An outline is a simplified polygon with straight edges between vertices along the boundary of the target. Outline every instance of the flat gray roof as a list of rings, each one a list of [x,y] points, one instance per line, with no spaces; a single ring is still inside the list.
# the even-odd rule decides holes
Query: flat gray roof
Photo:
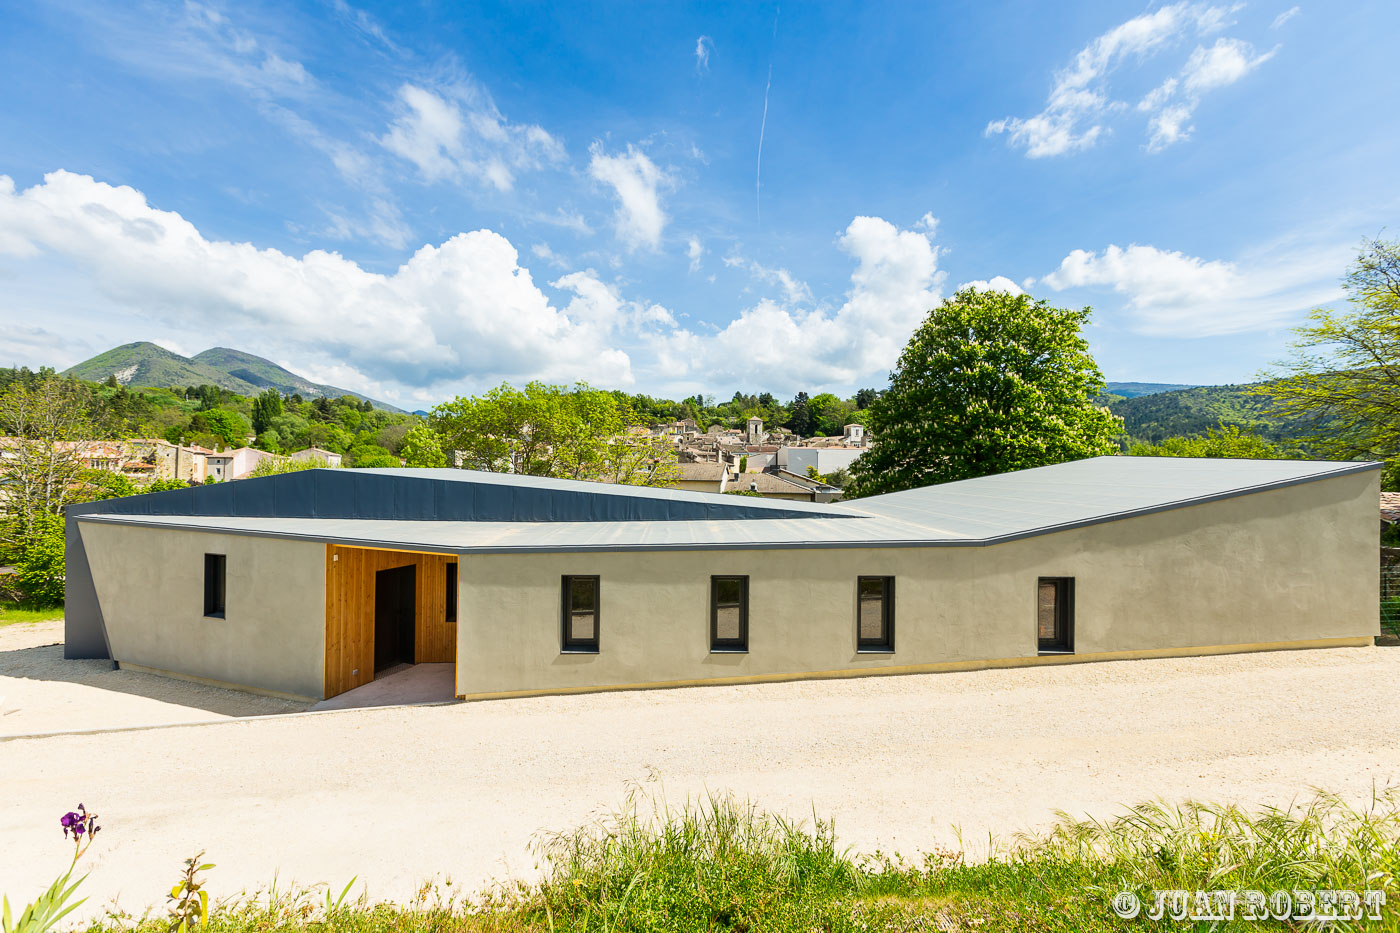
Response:
[[[364,546],[447,552],[486,552],[736,548],[947,546],[979,546],[1377,469],[1382,465],[1368,462],[1102,457],[827,505],[773,501],[775,518],[749,512],[741,519],[461,521],[214,515],[82,514],[80,521],[270,536]],[[729,500],[723,505],[760,504],[762,500],[705,494],[450,470],[366,470],[405,479],[460,480],[502,488],[545,485],[563,491],[647,498]]]

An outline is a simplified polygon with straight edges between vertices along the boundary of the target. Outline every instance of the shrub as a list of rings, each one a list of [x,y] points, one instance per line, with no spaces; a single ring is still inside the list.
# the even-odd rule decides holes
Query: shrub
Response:
[[[25,601],[37,609],[62,604],[65,596],[64,520],[59,516],[39,514],[21,537],[15,566],[19,589]]]
[[[324,468],[329,468],[330,464],[323,458],[317,457],[298,459],[275,457],[261,459],[250,472],[248,477],[262,477],[311,469]]]

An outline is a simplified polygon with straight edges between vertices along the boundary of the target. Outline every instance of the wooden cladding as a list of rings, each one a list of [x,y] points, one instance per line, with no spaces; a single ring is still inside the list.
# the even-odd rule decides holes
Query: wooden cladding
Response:
[[[455,570],[457,558],[441,555],[327,545],[326,581],[325,697],[329,698],[374,680],[374,650],[375,576],[378,571],[409,566],[416,566],[415,623],[415,663],[456,661],[456,624],[448,621],[449,603],[447,592],[450,566]]]

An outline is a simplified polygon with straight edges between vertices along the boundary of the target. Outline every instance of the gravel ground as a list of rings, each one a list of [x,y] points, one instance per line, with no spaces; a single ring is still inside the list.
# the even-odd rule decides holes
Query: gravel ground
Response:
[[[64,661],[62,657],[63,622],[56,621],[0,626],[0,737],[24,734],[116,728],[158,724],[214,721],[230,718],[307,710],[309,704],[265,697],[143,673],[114,670],[107,661]]]
[[[203,848],[216,867],[208,877],[215,898],[276,884],[341,885],[356,875],[374,898],[407,899],[423,881],[436,879],[449,891],[477,892],[495,880],[532,875],[531,841],[542,831],[568,829],[621,802],[630,784],[655,776],[672,802],[705,790],[729,790],[789,815],[834,817],[839,838],[858,849],[912,853],[954,840],[956,826],[971,843],[1047,825],[1057,809],[1108,817],[1125,804],[1157,798],[1284,804],[1316,787],[1359,797],[1400,777],[1400,746],[1389,718],[1400,705],[1400,650],[1365,648],[1076,665],[1045,668],[507,700],[446,706],[354,710],[71,737],[1,740],[0,885],[13,899],[28,899],[64,867],[66,852],[56,817],[79,800],[100,813],[105,828],[90,856],[87,915],[115,901],[129,912],[160,905],[184,858]]]

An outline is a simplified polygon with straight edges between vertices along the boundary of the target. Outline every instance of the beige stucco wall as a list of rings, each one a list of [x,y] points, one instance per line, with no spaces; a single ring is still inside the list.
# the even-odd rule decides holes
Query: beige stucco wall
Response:
[[[325,593],[325,545],[247,536],[136,527],[88,521],[79,523],[115,661],[229,684],[318,699],[324,691]],[[225,619],[203,617],[203,571],[205,553],[227,554]]]
[[[1076,577],[1075,655],[1308,642],[1371,636],[1378,633],[1377,472],[1371,471],[986,547],[629,552],[516,555],[464,555],[461,561],[457,690],[467,696],[853,671],[1036,657],[1035,593],[1038,576]],[[748,654],[711,654],[708,649],[710,575],[747,573],[750,578],[750,638]],[[593,573],[601,577],[600,653],[593,655],[560,653],[560,576]],[[858,654],[855,643],[856,576],[896,575],[895,653]]]
[[[720,493],[720,480],[717,478],[713,480],[678,480],[674,482],[673,488],[684,491],[715,493]]]

